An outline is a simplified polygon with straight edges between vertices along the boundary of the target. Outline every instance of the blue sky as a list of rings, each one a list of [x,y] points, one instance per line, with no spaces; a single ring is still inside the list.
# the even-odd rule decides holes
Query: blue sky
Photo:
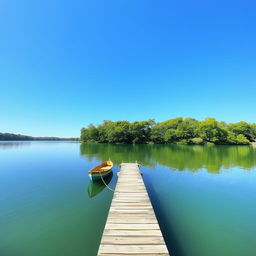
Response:
[[[195,1],[189,0],[185,1],[115,0],[69,1],[61,0],[1,0],[0,8],[0,132],[11,132],[39,136],[79,136],[80,128],[92,123],[98,124],[103,120],[143,120],[151,118],[161,121],[179,116],[203,119],[210,116],[229,122],[243,120],[256,123],[256,32],[256,3],[252,1]]]

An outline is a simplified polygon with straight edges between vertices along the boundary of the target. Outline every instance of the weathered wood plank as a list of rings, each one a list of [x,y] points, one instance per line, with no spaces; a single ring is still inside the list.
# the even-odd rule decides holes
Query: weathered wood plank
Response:
[[[101,246],[99,252],[100,253],[115,253],[119,252],[120,254],[127,253],[134,253],[132,254],[138,253],[136,254],[143,253],[168,253],[166,246],[161,244],[159,245],[117,245],[113,245],[115,244],[109,245],[101,244]]]
[[[135,207],[148,207],[146,208],[150,207],[149,208],[151,207],[149,203],[150,202],[131,202],[133,203],[125,202],[114,202],[113,204],[112,202],[112,207],[115,208],[125,208],[130,207],[128,208]]]
[[[136,245],[136,244],[140,245],[144,244],[143,245],[147,244],[148,245],[160,244],[164,245],[165,244],[163,238],[160,236],[156,237],[156,236],[149,237],[151,236],[142,237],[144,236],[138,237],[121,237],[115,236],[117,237],[108,236],[104,236],[101,242],[101,244],[105,244],[126,245]]]
[[[128,224],[117,224],[107,223],[105,227],[105,228],[110,229],[122,229],[131,230],[135,229],[140,230],[148,230],[146,229],[154,230],[159,229],[159,225],[157,224],[132,224],[134,225]]]
[[[157,224],[157,220],[154,218],[137,218],[139,217],[135,218],[128,218],[128,217],[124,219],[125,218],[119,217],[120,218],[114,217],[116,218],[108,218],[107,222],[109,223],[124,224],[128,223],[133,224],[137,223],[138,225],[138,223],[143,224]]]
[[[128,253],[123,254],[123,252],[121,255],[124,256],[138,255],[141,256],[167,256],[170,254],[166,253],[155,253],[153,254],[149,253],[143,254],[145,253],[141,254],[143,253],[135,254],[137,253],[132,253],[126,254]],[[102,254],[102,253],[98,255],[100,256],[118,256],[120,255],[119,253],[115,253],[107,254],[104,253]]]
[[[105,228],[104,235],[109,236],[124,236],[131,237],[144,236],[142,237],[149,236],[162,236],[161,231],[159,230],[119,230],[106,229]]]

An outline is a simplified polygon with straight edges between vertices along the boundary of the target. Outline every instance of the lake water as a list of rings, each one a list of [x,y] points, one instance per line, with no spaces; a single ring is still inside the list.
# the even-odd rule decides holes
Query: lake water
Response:
[[[114,188],[117,178],[118,165],[122,162],[133,162],[138,161],[142,166],[143,177],[170,253],[174,256],[256,256],[256,148],[248,146],[184,146],[170,145],[166,146],[158,145],[107,145],[97,144],[85,145],[75,142],[0,142],[0,256],[95,256],[97,251],[113,194],[101,184],[91,184],[87,175],[87,171],[101,162],[111,158],[115,165],[113,169],[113,177],[109,177],[107,181],[110,187]]]

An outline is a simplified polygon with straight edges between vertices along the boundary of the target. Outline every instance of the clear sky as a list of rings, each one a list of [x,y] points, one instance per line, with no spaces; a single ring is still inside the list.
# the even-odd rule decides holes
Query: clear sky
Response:
[[[80,128],[92,123],[98,124],[103,120],[143,120],[151,118],[161,121],[179,116],[196,118],[200,120],[210,116],[229,122],[244,120],[250,122],[256,122],[256,2],[243,0],[239,1],[211,0],[207,1],[185,0],[152,1],[148,0],[90,0],[69,0],[0,0],[0,132],[11,132],[37,136],[79,136]]]

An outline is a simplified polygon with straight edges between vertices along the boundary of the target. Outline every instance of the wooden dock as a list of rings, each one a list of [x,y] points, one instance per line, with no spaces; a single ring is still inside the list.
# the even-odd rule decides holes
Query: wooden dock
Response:
[[[137,163],[122,163],[118,178],[118,179],[110,209],[98,252],[98,256],[119,256],[138,255],[151,256],[156,255],[161,256],[165,256],[169,255],[167,248],[165,243],[146,189]]]

